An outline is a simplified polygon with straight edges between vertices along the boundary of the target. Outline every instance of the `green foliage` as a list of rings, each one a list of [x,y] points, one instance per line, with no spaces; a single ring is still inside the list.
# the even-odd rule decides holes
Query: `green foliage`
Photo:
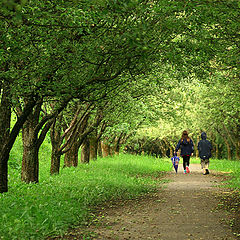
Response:
[[[121,155],[118,157],[101,159],[88,165],[81,165],[77,168],[63,168],[59,176],[49,176],[49,165],[48,167],[42,154],[41,160],[41,184],[25,184],[20,182],[19,177],[19,173],[15,170],[11,169],[10,187],[9,192],[0,196],[0,205],[1,217],[0,235],[1,239],[42,239],[43,236],[61,234],[71,225],[86,224],[90,217],[90,212],[93,207],[111,199],[128,198],[147,193],[154,190],[156,186],[160,184],[160,180],[153,180],[151,176],[159,177],[163,171],[167,171],[171,169],[171,163],[147,157],[140,157],[125,155]],[[43,151],[49,151],[44,148]],[[12,175],[13,171],[17,173]]]

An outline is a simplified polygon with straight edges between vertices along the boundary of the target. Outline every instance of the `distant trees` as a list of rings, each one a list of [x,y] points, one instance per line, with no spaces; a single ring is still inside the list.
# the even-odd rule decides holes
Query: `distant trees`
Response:
[[[157,148],[158,155],[164,156],[167,152],[171,155],[183,130],[188,130],[195,145],[195,154],[198,156],[197,148],[196,147],[202,131],[206,131],[209,139],[212,141],[213,148],[213,156],[217,158],[240,159],[239,155],[240,145],[239,141],[240,137],[239,132],[240,120],[239,116],[240,102],[239,85],[236,78],[229,79],[225,76],[217,75],[210,78],[210,83],[203,83],[195,78],[190,81],[185,81],[184,85],[182,80],[180,85],[176,83],[175,88],[171,90],[172,94],[167,95],[172,98],[162,110],[165,114],[158,121],[158,126],[143,126],[143,128],[139,129],[133,140],[127,147],[134,152],[152,154],[150,142],[155,148],[155,155]]]

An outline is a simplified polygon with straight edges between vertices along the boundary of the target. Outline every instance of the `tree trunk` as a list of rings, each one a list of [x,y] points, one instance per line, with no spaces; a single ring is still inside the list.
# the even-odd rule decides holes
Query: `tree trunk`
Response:
[[[120,151],[120,144],[117,140],[115,147],[115,151],[114,154],[117,155],[119,155]]]
[[[0,193],[8,192],[8,164],[9,154],[7,155],[0,155],[1,159],[0,157]]]
[[[227,145],[228,159],[229,160],[233,159],[232,158],[231,153],[231,148],[229,144],[230,143],[225,144]]]
[[[225,137],[224,140],[224,141],[227,148],[227,156],[228,160],[231,160],[232,159],[231,152],[231,148],[229,143]]]
[[[198,144],[200,140],[199,134],[197,137],[197,143],[195,144],[194,145],[195,150],[196,154],[196,157],[198,160],[199,156]]]
[[[79,147],[80,147],[78,143],[74,143],[68,152],[65,153],[64,160],[64,167],[77,167],[78,165],[78,157]]]
[[[50,174],[59,174],[60,166],[61,152],[60,154],[59,149],[61,144],[61,140],[60,142],[62,128],[61,124],[62,118],[62,114],[59,115],[54,121],[53,126],[52,124],[50,133],[52,149],[51,157],[51,161]]]
[[[4,125],[5,125],[5,127],[3,131],[1,131],[0,136],[1,140],[0,141],[4,141],[4,144],[0,146],[0,193],[7,192],[8,190],[8,178],[7,180],[8,173],[7,162],[8,164],[9,155],[15,141],[23,125],[27,118],[31,113],[36,103],[36,100],[32,99],[31,100],[25,107],[22,113],[18,118],[17,122],[14,125],[8,138],[6,134],[3,134],[10,130],[10,128],[6,126],[10,126],[11,112],[11,110],[8,104],[4,103],[6,101],[4,92],[3,90],[0,109],[0,119],[1,117],[0,126],[1,130]],[[4,136],[6,137],[1,137]]]
[[[236,154],[235,155],[237,160],[240,160],[240,142],[239,140],[236,144]]]
[[[89,163],[90,157],[90,143],[88,138],[85,138],[84,142],[83,140],[81,155],[81,163]]]
[[[58,174],[59,174],[60,166],[61,153],[60,155],[58,149],[57,150],[56,148],[52,150],[51,157],[51,164],[50,173],[51,175]]]
[[[33,137],[32,132],[27,132],[28,129],[23,129],[23,135],[22,133],[23,143],[23,154],[22,163],[21,180],[27,183],[33,182],[37,183],[39,182],[39,178],[38,174],[39,166],[38,151],[37,142],[35,138]]]
[[[98,141],[98,144],[97,149],[98,147],[97,152],[99,157],[103,157],[101,143],[101,141]]]
[[[89,139],[90,145],[90,160],[97,160],[98,145],[97,136],[96,136],[92,134],[91,135]]]
[[[217,158],[218,160],[219,156],[219,147],[217,143],[215,145],[216,150],[215,148],[215,158]]]
[[[22,165],[21,180],[27,183],[31,183],[30,182],[34,183],[38,183],[39,181],[39,164],[38,151],[39,153],[38,147],[34,144],[28,143],[24,143],[24,150],[23,154]]]
[[[108,157],[110,154],[110,148],[109,144],[105,143],[105,141],[101,141],[102,156],[104,157]]]
[[[9,85],[6,81],[5,83],[4,81],[3,86],[2,92],[1,96],[0,115],[0,193],[7,192],[8,190],[8,163],[10,148],[6,155],[4,149],[6,146],[6,141],[8,141],[10,134],[10,132],[11,110],[9,98],[8,99],[10,88],[9,90]]]
[[[123,135],[121,132],[120,136],[116,137],[115,140],[114,149],[114,153],[115,155],[119,155],[121,143],[121,140]]]
[[[21,176],[21,180],[27,183],[33,182],[38,184],[39,180],[39,157],[38,155],[39,153],[38,138],[35,127],[36,127],[39,121],[40,112],[42,103],[41,101],[35,108],[33,113],[28,116],[28,118],[23,126],[22,132],[23,150],[22,167]]]

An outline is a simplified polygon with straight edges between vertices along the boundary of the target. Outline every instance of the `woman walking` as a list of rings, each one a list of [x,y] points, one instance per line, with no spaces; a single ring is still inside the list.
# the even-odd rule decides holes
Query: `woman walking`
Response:
[[[194,147],[193,142],[188,135],[188,133],[187,131],[183,131],[182,136],[177,145],[175,151],[175,155],[180,148],[181,150],[181,155],[183,159],[183,164],[184,174],[188,173],[190,172],[189,168],[190,162],[190,157],[194,151]]]

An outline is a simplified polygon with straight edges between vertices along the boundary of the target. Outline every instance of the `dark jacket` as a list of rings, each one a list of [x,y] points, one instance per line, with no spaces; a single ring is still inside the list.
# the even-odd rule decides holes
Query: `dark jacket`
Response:
[[[180,139],[176,147],[175,152],[177,152],[180,148],[181,150],[181,156],[187,155],[191,155],[194,151],[194,148],[193,141],[190,139],[189,143],[186,139],[180,140],[182,139]]]
[[[201,135],[201,139],[198,144],[199,155],[201,159],[209,159],[211,156],[212,145],[211,145],[210,141],[206,140],[207,136],[205,132],[204,131]]]

